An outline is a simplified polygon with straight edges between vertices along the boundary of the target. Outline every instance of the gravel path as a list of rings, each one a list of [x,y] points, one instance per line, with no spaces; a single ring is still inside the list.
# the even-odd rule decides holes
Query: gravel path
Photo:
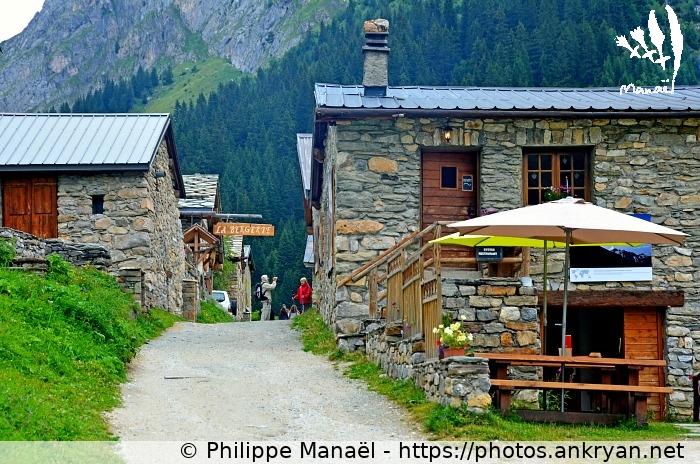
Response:
[[[289,321],[206,324],[178,323],[159,338],[142,347],[130,366],[129,383],[123,385],[123,406],[108,414],[108,420],[114,434],[125,441],[196,440],[329,440],[425,440],[418,427],[405,421],[406,413],[383,397],[367,390],[364,384],[347,378],[326,359],[303,351],[298,332],[291,329]]]

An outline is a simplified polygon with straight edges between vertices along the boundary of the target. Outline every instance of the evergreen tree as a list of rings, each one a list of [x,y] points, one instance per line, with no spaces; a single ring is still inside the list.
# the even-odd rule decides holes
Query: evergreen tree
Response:
[[[219,173],[222,205],[224,212],[263,214],[262,221],[276,226],[276,236],[245,239],[251,244],[259,272],[280,276],[280,301],[287,301],[303,272],[302,259],[305,242],[299,168],[296,147],[296,132],[313,132],[313,83],[361,84],[363,68],[363,21],[382,16],[390,21],[389,85],[562,86],[617,86],[628,83],[657,85],[662,73],[649,60],[629,60],[629,54],[615,45],[615,36],[626,34],[637,26],[645,27],[649,9],[655,9],[662,27],[666,27],[663,3],[655,0],[633,0],[622,5],[612,0],[427,0],[406,1],[350,0],[346,9],[329,23],[322,24],[282,57],[271,61],[268,66],[235,82],[223,84],[209,95],[199,94],[195,101],[177,102],[171,116],[183,173]],[[157,72],[139,67],[133,77],[116,83],[110,81],[73,102],[73,112],[132,111],[135,99],[147,98],[156,83]],[[677,0],[672,5],[681,18],[686,47],[676,85],[697,83],[698,35],[692,22],[699,19],[692,0]],[[161,85],[173,84],[173,69],[167,65],[160,78]],[[66,103],[59,110],[71,110]]]

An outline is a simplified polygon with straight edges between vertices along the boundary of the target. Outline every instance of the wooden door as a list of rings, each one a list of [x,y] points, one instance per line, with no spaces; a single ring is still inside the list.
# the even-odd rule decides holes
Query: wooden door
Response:
[[[479,183],[477,173],[477,153],[455,153],[436,152],[423,154],[421,178],[421,230],[437,221],[459,221],[478,216],[478,193]],[[475,252],[473,247],[443,246],[442,251],[442,257],[447,258],[462,257],[475,257]],[[443,235],[457,231],[447,228],[443,228]],[[433,237],[426,237],[427,241]]]
[[[23,179],[4,179],[3,184],[3,220],[4,226],[33,234],[41,238],[57,238],[57,180],[53,178],[25,178]]]
[[[624,308],[624,352],[625,358],[640,359],[663,359],[662,337],[663,331],[662,327],[663,319],[661,313],[662,309],[656,308]],[[639,372],[639,385],[664,386],[665,382],[663,368],[645,368]],[[648,406],[653,412],[656,419],[664,418],[665,402],[660,394],[652,394],[648,400]]]

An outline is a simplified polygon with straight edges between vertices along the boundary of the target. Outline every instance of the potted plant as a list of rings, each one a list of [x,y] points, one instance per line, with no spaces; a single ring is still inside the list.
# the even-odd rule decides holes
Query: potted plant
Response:
[[[568,185],[555,186],[545,188],[543,192],[543,198],[544,202],[547,202],[561,199],[571,195],[571,190]]]
[[[457,321],[447,325],[442,323],[437,327],[433,328],[433,333],[438,335],[437,343],[443,352],[445,357],[456,356],[464,356],[469,347],[469,343],[473,340],[473,335],[462,326],[462,322],[466,320],[466,316],[461,316],[461,321]]]

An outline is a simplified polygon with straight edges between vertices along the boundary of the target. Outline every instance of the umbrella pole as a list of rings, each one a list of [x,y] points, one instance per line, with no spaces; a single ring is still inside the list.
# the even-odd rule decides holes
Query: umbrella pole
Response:
[[[566,355],[566,327],[568,294],[569,272],[570,265],[569,256],[572,229],[566,227],[565,231],[566,235],[565,253],[564,274],[563,304],[562,306],[562,335],[561,339],[562,355]],[[561,390],[561,412],[564,412],[564,389]],[[565,380],[564,366],[562,363],[561,372],[561,381],[564,382]]]
[[[543,269],[544,273],[543,282],[543,315],[545,334],[544,332],[543,336],[545,343],[544,350],[544,354],[547,354],[547,295],[548,291],[547,272],[547,242],[545,239],[544,244],[544,264]]]

